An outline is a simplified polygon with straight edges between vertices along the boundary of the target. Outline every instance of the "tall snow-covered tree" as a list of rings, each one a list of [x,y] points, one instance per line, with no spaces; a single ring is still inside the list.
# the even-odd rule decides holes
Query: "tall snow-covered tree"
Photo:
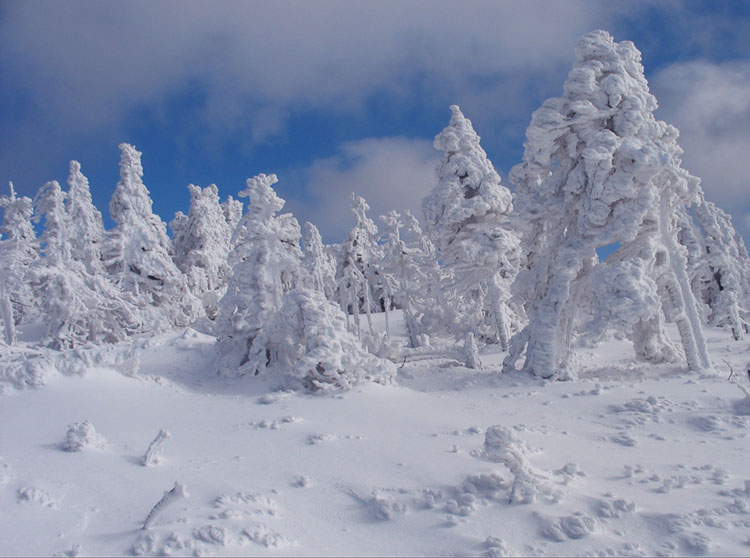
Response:
[[[219,302],[219,315],[217,327],[224,368],[238,368],[247,362],[249,348],[266,323],[270,321],[281,306],[284,293],[294,287],[297,281],[302,253],[299,246],[300,230],[298,223],[291,214],[276,215],[286,203],[271,188],[278,180],[276,175],[261,174],[247,180],[247,188],[239,194],[250,199],[250,205],[236,228],[232,243],[235,247],[230,254],[229,259],[232,270],[225,295]]]
[[[509,310],[510,286],[518,270],[520,253],[518,237],[511,226],[508,216],[512,210],[512,194],[500,182],[500,178],[480,144],[480,138],[458,106],[453,104],[450,124],[435,137],[434,147],[444,152],[438,170],[438,183],[423,203],[427,231],[436,247],[444,268],[452,272],[453,280],[446,295],[456,300],[462,310],[459,315],[457,336],[463,339],[468,330],[488,340],[497,341],[507,350],[512,314]]]
[[[697,226],[692,231],[688,223],[680,242],[687,247],[693,278],[692,284],[697,297],[707,310],[706,320],[710,325],[729,327],[735,340],[742,340],[748,329],[748,311],[750,311],[750,261],[746,247],[742,238],[733,227],[731,217],[714,204],[706,200],[702,192],[694,209]]]
[[[29,197],[17,197],[12,182],[9,186],[10,193],[6,196],[0,196],[0,205],[4,210],[2,223],[0,223],[0,258],[2,262],[0,269],[0,310],[4,325],[4,336],[7,344],[14,344],[16,335],[15,326],[34,314],[36,305],[31,287],[27,279],[30,267],[39,257],[39,246],[32,223],[33,203]]]
[[[335,296],[336,286],[336,268],[335,259],[325,250],[320,233],[316,226],[307,221],[304,226],[305,234],[303,239],[304,255],[303,265],[304,273],[303,283],[307,286],[323,293],[326,299],[333,300]]]
[[[672,357],[654,292],[668,317],[677,323],[688,364],[693,371],[710,366],[695,301],[690,288],[685,259],[677,240],[677,215],[697,193],[698,180],[682,169],[676,128],[655,119],[656,99],[650,94],[640,61],[640,53],[630,41],[616,43],[606,31],[595,31],[582,37],[576,45],[576,62],[565,83],[563,97],[549,99],[534,113],[528,130],[523,162],[512,169],[511,179],[516,186],[515,205],[523,231],[522,246],[525,264],[513,287],[524,304],[530,324],[514,336],[505,366],[513,367],[525,349],[525,369],[543,377],[574,375],[567,367],[578,307],[587,305],[587,298],[610,296],[588,304],[603,311],[622,304],[621,298],[633,295],[640,310],[620,317],[618,325],[624,328],[640,357],[654,362]],[[598,265],[606,265],[595,272],[626,288],[594,292],[592,278]],[[597,264],[596,248],[618,243],[621,247],[602,264]]]
[[[172,244],[166,232],[166,225],[152,210],[152,201],[148,190],[142,180],[141,153],[129,144],[121,143],[120,178],[110,203],[110,213],[116,225],[108,234],[103,246],[103,261],[108,272],[123,293],[131,299],[148,317],[147,322],[158,323],[164,319],[168,325],[186,326],[201,314],[200,304],[190,292],[184,276],[172,260]]]
[[[44,311],[44,322],[47,328],[46,341],[54,349],[73,348],[81,344],[119,341],[139,328],[135,308],[120,298],[118,292],[102,273],[89,273],[83,261],[76,259],[74,252],[74,237],[81,231],[74,224],[64,205],[65,196],[56,180],[46,184],[37,195],[38,220],[44,219],[44,228],[40,239],[43,249],[44,257],[35,261],[31,273],[31,281],[35,295]]]
[[[410,347],[417,347],[423,344],[424,335],[431,329],[428,322],[438,304],[438,296],[440,271],[433,245],[429,239],[422,231],[416,218],[407,210],[403,216],[396,211],[392,211],[386,216],[380,216],[385,225],[383,236],[383,257],[380,270],[387,284],[395,306],[402,309]]]
[[[102,273],[104,269],[101,260],[102,245],[105,235],[101,212],[95,207],[93,203],[88,180],[81,171],[81,165],[76,161],[71,161],[69,166],[68,189],[66,200],[66,211],[70,218],[69,222],[71,230],[69,237],[71,245],[70,247],[73,259],[82,262],[90,274]]]
[[[355,217],[355,222],[340,250],[340,270],[337,274],[339,278],[339,301],[344,312],[348,315],[353,313],[358,334],[360,332],[359,315],[362,310],[367,315],[369,334],[373,334],[371,312],[385,310],[389,303],[382,277],[380,276],[377,263],[381,257],[381,250],[377,243],[378,230],[374,221],[366,214],[370,207],[363,198],[352,193],[352,211]]]
[[[171,224],[173,230],[174,260],[178,267],[186,276],[188,285],[192,293],[203,301],[204,308],[209,316],[215,316],[217,311],[216,305],[226,284],[230,270],[228,259],[231,238],[233,231],[226,219],[219,201],[218,189],[214,184],[204,188],[190,184],[188,188],[191,195],[191,202],[188,216],[178,213]]]

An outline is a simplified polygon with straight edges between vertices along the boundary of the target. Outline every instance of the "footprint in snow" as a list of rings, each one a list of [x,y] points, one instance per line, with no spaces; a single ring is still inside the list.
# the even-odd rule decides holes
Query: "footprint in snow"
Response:
[[[628,447],[632,447],[637,444],[637,440],[633,436],[626,432],[623,432],[615,436],[611,437],[611,441],[620,445]]]
[[[59,502],[51,496],[46,490],[34,487],[26,487],[18,490],[17,493],[17,501],[20,503],[32,503],[53,509],[59,509]]]

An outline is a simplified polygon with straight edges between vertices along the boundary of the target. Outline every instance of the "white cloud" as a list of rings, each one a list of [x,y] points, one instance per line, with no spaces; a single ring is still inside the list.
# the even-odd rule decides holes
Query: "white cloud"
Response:
[[[658,117],[678,127],[680,131],[679,143],[684,148],[683,165],[693,174],[700,177],[706,196],[734,216],[735,225],[749,238],[750,224],[745,217],[750,208],[750,93],[750,62],[714,64],[706,62],[690,62],[671,65],[660,72],[652,79],[652,89],[662,106],[657,113]]]
[[[403,138],[371,138],[343,144],[336,156],[316,161],[307,171],[308,178],[307,189],[309,203],[290,200],[287,209],[293,212],[301,222],[308,221],[314,223],[329,242],[340,242],[354,223],[350,207],[350,196],[352,192],[365,198],[370,206],[369,216],[380,226],[377,217],[394,209],[400,211],[408,209],[421,220],[421,201],[436,184],[435,170],[439,160],[439,154],[428,141]]]
[[[472,78],[517,72],[527,74],[530,68],[548,69],[572,59],[572,46],[577,36],[609,21],[607,10],[584,0],[551,3],[539,0],[511,2],[479,1],[461,3],[425,1],[321,2],[260,2],[134,1],[123,3],[62,2],[46,3],[28,2],[6,3],[0,28],[0,71],[15,85],[24,88],[36,109],[81,131],[123,119],[134,108],[162,103],[192,87],[206,96],[204,110],[197,116],[213,126],[252,122],[263,115],[266,120],[254,127],[254,135],[278,132],[287,108],[357,109],[372,93],[385,90],[395,94],[408,90],[417,79],[440,84],[440,94],[450,98],[468,89]]]

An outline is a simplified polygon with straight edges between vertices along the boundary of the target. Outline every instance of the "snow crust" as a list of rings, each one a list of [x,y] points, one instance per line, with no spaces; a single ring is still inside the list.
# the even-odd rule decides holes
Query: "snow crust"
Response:
[[[136,375],[119,372],[114,364],[88,364],[83,375],[67,375],[52,367],[39,390],[6,391],[0,406],[0,520],[4,526],[2,552],[12,555],[474,555],[478,556],[647,555],[746,555],[750,525],[750,477],[747,473],[748,403],[747,351],[719,328],[707,329],[708,347],[736,370],[729,381],[729,369],[698,377],[676,365],[636,363],[626,340],[609,339],[595,348],[576,348],[579,382],[547,382],[523,373],[500,374],[503,351],[483,349],[481,371],[444,358],[406,360],[392,384],[359,383],[351,390],[320,398],[280,388],[285,383],[269,372],[251,382],[205,374],[212,362],[215,337],[190,330],[115,346],[97,361],[123,362],[138,352]],[[161,428],[171,432],[158,467],[143,467],[144,448]],[[406,345],[407,334],[401,311],[390,314],[392,336]],[[61,451],[67,426],[83,451]],[[374,330],[385,329],[384,313],[375,313]],[[671,325],[665,331],[675,340],[680,334]]]

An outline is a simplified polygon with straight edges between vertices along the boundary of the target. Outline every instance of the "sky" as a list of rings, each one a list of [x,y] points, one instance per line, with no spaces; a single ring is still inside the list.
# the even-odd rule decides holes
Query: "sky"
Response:
[[[79,160],[91,184],[93,199],[104,215],[118,179],[119,143],[130,142],[143,152],[144,181],[154,199],[154,210],[167,222],[190,205],[187,184],[216,184],[223,199],[244,189],[246,179],[259,173],[275,173],[280,178],[276,188],[298,220],[316,223],[327,242],[341,241],[354,221],[348,208],[351,191],[366,197],[373,216],[410,208],[421,219],[421,201],[436,184],[435,169],[441,154],[432,147],[433,137],[448,124],[451,104],[459,104],[482,138],[482,145],[508,187],[507,172],[522,159],[525,133],[532,112],[547,98],[559,96],[574,59],[573,48],[578,37],[594,29],[607,29],[617,41],[632,40],[641,51],[649,86],[661,105],[655,116],[680,128],[684,168],[700,178],[707,197],[732,215],[736,228],[750,241],[750,3],[745,0],[599,2],[586,0],[458,1],[346,1],[202,2],[188,1],[69,2],[3,0],[0,4],[0,193],[11,180],[19,193],[32,197],[47,180],[66,181],[69,159]]]

